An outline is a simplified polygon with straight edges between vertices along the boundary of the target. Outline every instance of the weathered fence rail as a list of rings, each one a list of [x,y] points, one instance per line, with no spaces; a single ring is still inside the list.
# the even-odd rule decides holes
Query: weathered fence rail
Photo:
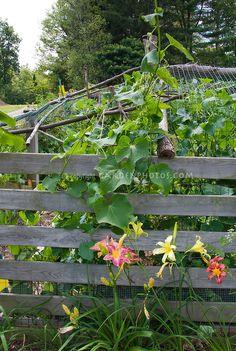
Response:
[[[129,194],[128,197],[134,209],[135,214],[172,215],[189,216],[205,216],[236,217],[236,196],[218,195],[171,195],[167,197],[154,194]],[[89,280],[90,284],[100,284],[100,277],[104,275],[104,265],[26,261],[0,260],[0,277],[11,280],[26,281],[44,281],[48,282],[86,284]],[[64,169],[65,173],[87,177],[96,176],[95,166],[101,157],[96,155],[74,155],[69,159],[52,158],[56,155],[48,154],[38,154],[0,153],[0,173],[41,174],[45,175],[59,173]],[[86,200],[73,198],[63,192],[50,193],[45,191],[0,189],[0,209],[5,210],[74,211],[93,212],[86,204]],[[0,225],[0,245],[18,245],[43,246],[67,248],[78,248],[82,242],[88,240],[88,236],[80,230],[68,230],[60,228],[36,227],[31,227],[12,225]],[[184,178],[223,179],[236,180],[236,158],[215,158],[177,157],[172,160],[163,160],[153,157],[152,162],[166,162],[174,171],[176,177]],[[29,308],[37,305],[55,315],[62,315],[61,304],[66,302],[69,306],[73,304],[73,299],[57,296],[36,296],[13,294],[0,294],[0,304],[9,309],[20,306]],[[236,304],[232,303],[208,302],[201,305],[195,301],[182,306],[182,314],[188,316],[197,321],[218,320],[220,313],[224,315],[225,321],[232,321],[236,316]],[[236,269],[231,269],[231,275],[224,280],[224,284],[216,286],[215,281],[208,281],[205,269],[199,268],[189,268],[186,272],[184,287],[205,288],[236,289]],[[200,235],[204,242],[219,248],[219,241],[226,233],[222,232],[190,231],[179,231],[177,238],[178,248],[183,251],[187,245],[192,245],[195,241],[196,235]],[[140,250],[152,250],[157,241],[163,240],[168,232],[161,230],[150,230],[148,238],[142,237],[138,240],[138,246]],[[149,276],[154,276],[159,268],[155,266],[147,266],[145,272],[134,266],[130,268],[130,274],[133,281],[137,286],[142,286],[147,280]],[[165,286],[172,287],[178,285],[179,274],[175,269],[172,276],[167,269],[163,280],[156,280],[156,286]],[[94,240],[100,240],[110,233],[105,229],[99,229],[92,235]],[[224,248],[227,253],[236,253],[236,239]],[[119,280],[119,285],[125,286],[130,285],[125,275]]]
[[[45,174],[43,175],[61,173],[64,168],[65,173],[80,176],[95,176],[96,174],[95,167],[102,156],[94,155],[72,155],[68,162],[64,159],[58,158],[56,154],[48,154],[26,153],[22,154],[16,153],[0,153],[0,173],[16,173]],[[183,178],[225,179],[236,179],[236,158],[220,157],[176,157],[173,159],[167,160],[169,159],[162,160],[157,157],[153,156],[152,159],[153,163],[164,162],[169,165],[172,170],[176,172],[175,176]]]

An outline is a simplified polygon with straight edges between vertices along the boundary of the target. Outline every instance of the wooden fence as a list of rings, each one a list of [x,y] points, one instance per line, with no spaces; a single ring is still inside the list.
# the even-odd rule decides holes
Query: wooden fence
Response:
[[[134,208],[135,214],[172,215],[191,216],[209,216],[236,217],[236,196],[206,195],[171,195],[167,197],[153,194],[129,194],[128,198]],[[80,264],[47,262],[0,260],[0,278],[21,281],[32,281],[87,284],[89,275],[90,284],[100,284],[100,277],[105,275],[104,266],[92,264]],[[64,248],[79,248],[81,242],[88,240],[88,236],[78,229],[74,230],[68,230],[59,228],[37,227],[31,227],[12,225],[0,225],[0,245],[45,246]],[[72,211],[81,211],[92,212],[82,199],[73,198],[63,192],[50,193],[45,191],[0,189],[0,209],[8,210]],[[177,177],[236,180],[236,158],[177,157],[172,160],[160,160],[170,166]],[[44,175],[60,173],[64,166],[64,160],[58,158],[51,161],[53,154],[40,154],[0,153],[0,173],[39,174]],[[55,315],[60,315],[64,314],[60,304],[65,303],[69,305],[74,304],[69,298],[57,296],[39,296],[2,293],[0,297],[0,305],[9,310],[15,307],[32,307],[43,303],[42,308]],[[229,322],[236,317],[236,303],[218,302],[207,302],[202,305],[195,301],[183,306],[182,314],[190,316],[194,321],[218,321],[219,316]],[[188,274],[191,279],[191,285],[195,288],[205,288],[236,289],[236,269],[230,269],[231,275],[224,279],[223,284],[219,285],[207,279],[207,274],[203,268],[188,268]],[[96,176],[95,166],[101,157],[93,155],[73,155],[66,167],[65,173],[80,176]],[[179,250],[184,250],[186,246],[194,244],[196,235],[200,235],[205,243],[219,248],[219,239],[227,233],[213,232],[179,231],[177,237],[177,245]],[[150,230],[148,238],[142,236],[138,241],[139,250],[152,250],[157,242],[163,240],[170,231],[164,231]],[[130,274],[133,281],[137,286],[142,286],[147,280],[149,276],[154,276],[160,267],[146,266],[146,273],[135,266],[130,269]],[[156,286],[162,286],[168,284],[169,288],[176,284],[166,268],[163,280],[156,280]],[[104,229],[99,229],[93,235],[93,239],[97,241],[103,239],[109,232]],[[223,248],[227,253],[236,253],[236,240]],[[130,284],[124,274],[119,281],[119,285],[125,286]],[[160,159],[153,157],[151,162],[158,163]],[[178,272],[174,273],[177,278]],[[185,283],[186,288],[189,283]]]

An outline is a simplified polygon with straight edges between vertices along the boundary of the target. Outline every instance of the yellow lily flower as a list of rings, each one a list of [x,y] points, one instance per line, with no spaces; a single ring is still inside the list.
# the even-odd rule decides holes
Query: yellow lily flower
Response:
[[[74,307],[73,313],[71,310],[70,312],[70,310],[66,305],[62,304],[62,307],[65,313],[70,317],[70,321],[74,324],[77,325],[77,321],[76,321],[79,316],[79,312],[78,308]]]
[[[0,279],[0,292],[4,290],[4,289],[9,287],[9,281],[7,280]]]
[[[79,311],[75,306],[73,312],[70,313],[70,320],[73,324],[77,324],[77,321],[76,321],[79,316]]]
[[[173,239],[173,236],[171,235],[166,238],[165,242],[158,242],[157,245],[161,246],[161,248],[157,248],[153,250],[153,255],[164,254],[162,258],[162,262],[165,263],[168,258],[172,262],[176,260],[174,252],[175,249],[176,251],[176,246],[171,244]]]
[[[148,283],[148,287],[149,289],[153,288],[153,287],[155,283],[154,279],[151,277],[150,276]]]
[[[168,266],[169,266],[170,270],[171,273],[172,268],[174,263],[169,262],[165,262],[161,267],[159,271],[157,272],[156,276],[161,279],[163,279],[163,276],[162,275],[165,267]]]
[[[68,307],[64,304],[62,304],[62,307],[64,311],[67,315],[71,315],[69,314],[71,313]]]
[[[200,236],[196,236],[196,240],[197,239],[195,244],[188,250],[185,252],[193,251],[191,252],[196,252],[201,254],[201,256],[208,256],[210,259],[210,255],[207,252],[207,251],[204,246],[205,244],[201,241],[201,237]]]
[[[144,230],[142,228],[143,224],[142,222],[138,222],[137,224],[134,222],[130,222],[129,225],[131,225],[135,234],[136,237],[138,238],[142,235],[148,236],[148,233],[144,232]]]
[[[101,277],[100,280],[102,283],[103,284],[106,286],[111,286],[111,282],[107,279],[105,277]]]
[[[125,234],[119,239],[117,248],[120,249],[122,246],[124,241],[127,236],[127,234]]]

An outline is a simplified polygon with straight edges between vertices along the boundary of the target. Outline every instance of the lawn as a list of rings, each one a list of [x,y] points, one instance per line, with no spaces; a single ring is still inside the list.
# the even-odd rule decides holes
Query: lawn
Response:
[[[3,105],[1,106],[0,107],[0,111],[7,113],[13,112],[18,110],[22,109],[28,105]]]

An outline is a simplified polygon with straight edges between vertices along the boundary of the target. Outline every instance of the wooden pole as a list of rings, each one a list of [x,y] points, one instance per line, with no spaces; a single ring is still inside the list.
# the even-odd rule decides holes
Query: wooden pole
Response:
[[[38,134],[39,133],[35,133],[33,137],[33,138],[30,139],[30,143],[28,144],[27,145],[27,151],[30,153],[38,153],[39,151]],[[32,187],[33,188],[39,184],[39,175],[37,174],[29,174],[27,177],[27,179],[28,185]],[[31,119],[30,123],[31,127],[33,127],[34,128],[36,124],[36,121],[32,121]]]

